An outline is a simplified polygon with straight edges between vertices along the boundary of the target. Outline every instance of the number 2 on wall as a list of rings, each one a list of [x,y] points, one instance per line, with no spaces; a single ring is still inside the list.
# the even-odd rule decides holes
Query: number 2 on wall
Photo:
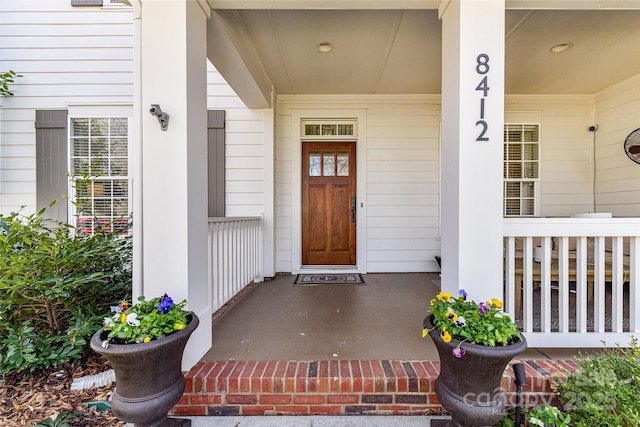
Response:
[[[489,60],[489,56],[483,53],[478,55],[476,59],[477,64],[475,68],[477,73],[484,76],[476,87],[476,90],[482,92],[482,97],[480,100],[480,120],[476,121],[476,126],[481,126],[482,128],[476,140],[477,141],[489,141],[489,137],[484,137],[488,129],[488,123],[484,120],[485,100],[488,96],[488,92],[490,88],[488,84]]]

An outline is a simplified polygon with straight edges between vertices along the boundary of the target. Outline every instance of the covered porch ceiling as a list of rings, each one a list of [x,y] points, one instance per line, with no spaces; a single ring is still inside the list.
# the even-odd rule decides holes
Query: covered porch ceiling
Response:
[[[310,94],[441,94],[441,22],[438,17],[439,1],[363,1],[353,0],[331,1],[264,1],[209,0],[213,12],[208,29],[208,57],[250,109],[270,107],[271,89],[277,94],[293,95]],[[505,92],[509,94],[593,94],[640,72],[640,1],[579,1],[507,0],[505,37],[506,47]],[[571,47],[563,53],[551,53],[550,48],[561,43],[572,43]],[[317,46],[323,42],[332,43],[333,51],[321,54]]]

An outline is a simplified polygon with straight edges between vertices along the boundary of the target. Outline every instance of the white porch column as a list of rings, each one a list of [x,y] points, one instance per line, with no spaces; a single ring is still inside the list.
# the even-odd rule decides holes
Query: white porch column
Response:
[[[439,10],[442,21],[442,164],[442,289],[455,294],[459,288],[464,288],[472,299],[483,300],[503,297],[502,275],[502,165],[503,161],[505,4],[503,0],[443,0]]]
[[[137,222],[141,217],[142,247],[142,294],[149,298],[167,293],[177,302],[187,299],[190,307],[201,319],[200,326],[191,337],[183,357],[183,370],[192,367],[211,346],[211,299],[209,295],[207,272],[207,150],[206,79],[206,25],[209,9],[204,1],[190,0],[143,0],[142,5],[141,38],[141,77],[142,175],[141,212],[135,211]],[[163,131],[157,118],[149,112],[152,104],[158,104],[169,116],[168,129]]]

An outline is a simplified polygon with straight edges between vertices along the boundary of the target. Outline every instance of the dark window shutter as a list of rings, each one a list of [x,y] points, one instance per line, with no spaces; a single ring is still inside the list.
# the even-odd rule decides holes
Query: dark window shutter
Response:
[[[67,110],[37,110],[35,123],[36,133],[36,204],[37,210],[48,206],[51,201],[59,200],[57,204],[45,211],[45,217],[64,222],[68,222],[68,209],[66,200],[60,200],[64,195],[68,194],[68,178],[66,174],[68,154],[67,149]]]
[[[208,217],[225,217],[225,110],[211,110],[206,113],[208,113],[207,128],[208,126]]]
[[[103,0],[71,0],[71,6],[102,6],[103,4]]]

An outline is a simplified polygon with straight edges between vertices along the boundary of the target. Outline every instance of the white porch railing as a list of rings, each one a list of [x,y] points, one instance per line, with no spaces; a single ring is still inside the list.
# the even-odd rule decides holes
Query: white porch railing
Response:
[[[596,347],[620,345],[628,346],[631,335],[640,336],[640,218],[504,218],[505,311],[519,324],[531,347]]]
[[[262,217],[221,217],[208,219],[209,288],[212,299],[212,311],[217,310],[247,285],[252,282],[263,282],[263,242]]]

